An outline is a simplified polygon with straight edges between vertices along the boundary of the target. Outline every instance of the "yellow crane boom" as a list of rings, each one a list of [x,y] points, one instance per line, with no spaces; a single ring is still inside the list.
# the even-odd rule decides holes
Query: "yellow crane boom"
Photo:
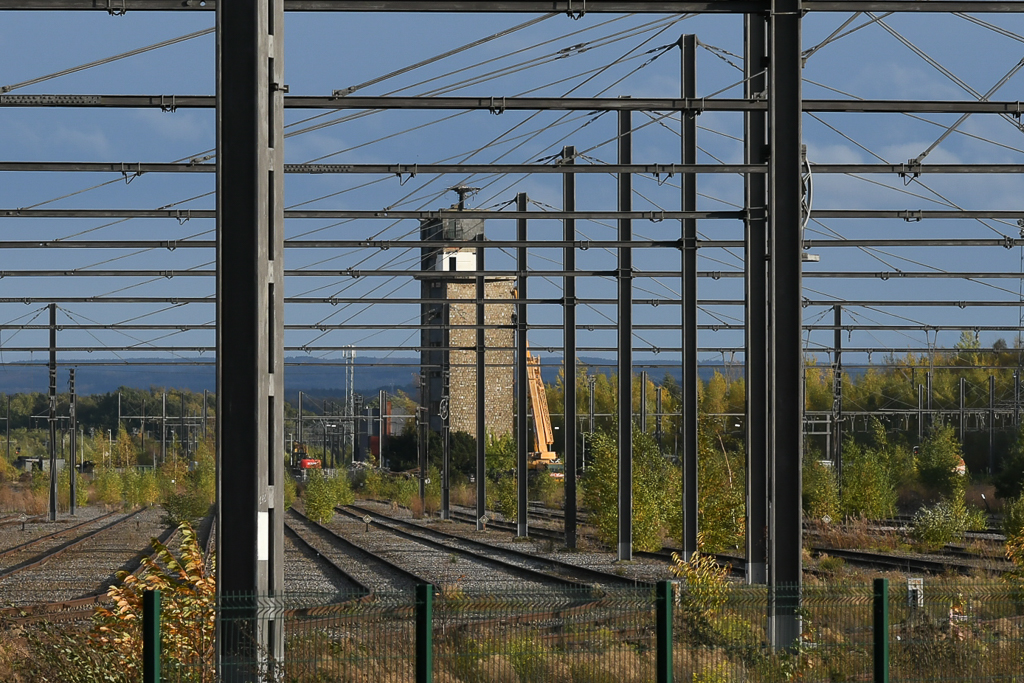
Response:
[[[527,349],[527,374],[534,426],[535,450],[531,455],[530,468],[545,467],[557,459],[557,454],[551,450],[554,443],[554,438],[546,396],[546,392],[541,375],[539,356],[532,356]]]

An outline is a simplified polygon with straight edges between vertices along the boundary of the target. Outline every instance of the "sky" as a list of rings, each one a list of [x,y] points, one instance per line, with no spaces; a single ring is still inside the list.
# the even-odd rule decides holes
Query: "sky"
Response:
[[[288,14],[285,21],[286,80],[292,95],[322,95],[375,80],[356,94],[438,94],[490,96],[676,97],[679,93],[679,35],[698,36],[698,96],[742,96],[742,17],[587,14],[576,22],[564,15]],[[954,16],[850,14],[808,14],[803,23],[804,98],[977,99],[1018,66],[1024,56],[1024,17],[1009,15]],[[506,113],[430,111],[314,114],[286,112],[286,163],[550,163],[565,144],[577,146],[580,164],[615,163],[616,115],[590,112]],[[202,158],[215,147],[212,110],[29,109],[0,107],[0,147],[4,161],[172,161]],[[928,175],[909,181],[898,177],[813,174],[813,198],[806,240],[930,237],[989,238],[1020,237],[1017,221],[818,219],[813,212],[828,209],[1021,209],[1022,179],[1012,175]],[[821,262],[805,265],[804,294],[809,300],[1021,300],[1020,279],[815,278],[818,272],[977,271],[1024,273],[1023,248],[891,247],[867,250],[826,246],[814,249]],[[213,13],[5,13],[0,21],[0,86],[11,85],[213,27]],[[407,177],[324,174],[286,177],[286,207],[317,209],[439,209],[456,201],[446,189],[460,182],[481,188],[469,205],[498,211],[526,191],[537,214],[561,207],[561,179],[558,175]],[[213,208],[213,174],[112,174],[0,172],[0,208]],[[17,94],[214,94],[214,36],[207,35],[12,91]],[[926,151],[958,115],[804,114],[803,135],[810,163],[902,163]],[[349,330],[289,330],[286,346],[358,347],[360,354],[409,358],[414,352],[376,348],[416,346],[419,333],[396,327],[417,322],[418,307],[393,304],[288,305],[285,324],[347,324]],[[213,220],[138,219],[123,221],[0,218],[0,240],[115,239],[213,240]],[[214,250],[180,247],[172,250],[38,249],[0,250],[0,270],[117,268],[185,271],[211,268]],[[210,297],[215,280],[209,276],[165,278],[0,278],[0,297],[102,296]],[[1016,122],[976,113],[930,152],[925,163],[1024,163],[1024,136]],[[61,359],[197,358],[195,351],[146,352],[151,346],[212,347],[213,331],[63,331],[60,346],[137,346],[131,351],[62,352]],[[847,323],[1006,326],[1006,331],[980,331],[982,345],[1015,337],[1020,307],[904,308],[847,308]],[[61,304],[59,323],[213,324],[213,304],[69,304]],[[666,305],[635,304],[636,325],[678,325],[678,278],[643,277],[643,271],[675,270],[680,256],[674,249],[637,249],[635,299],[659,300]],[[418,264],[417,249],[329,250],[287,249],[286,269],[409,270]],[[286,297],[416,297],[419,283],[403,276],[363,278],[290,277]],[[961,331],[854,331],[844,334],[844,346],[885,351],[843,355],[847,363],[876,363],[910,348],[952,347]],[[296,220],[286,222],[286,239],[408,239],[416,237],[417,222]],[[700,163],[742,163],[742,115],[706,112],[697,119]],[[635,113],[634,163],[679,162],[679,122],[662,114]],[[699,269],[724,274],[698,283],[701,300],[742,298],[742,249],[705,248],[699,251]],[[615,346],[615,306],[590,304],[579,309],[579,346],[591,349]],[[679,330],[637,329],[634,335],[637,365],[678,364]],[[634,177],[634,209],[648,211],[679,209],[678,178]],[[733,210],[743,201],[739,175],[700,175],[698,210]],[[530,344],[544,356],[560,357],[559,306],[530,307]],[[561,269],[560,250],[537,249],[529,256],[529,297],[560,297],[561,280],[540,271]],[[698,341],[703,350],[701,360],[742,363],[742,331],[701,330]],[[577,177],[578,209],[615,209],[615,177],[595,173]],[[0,331],[0,363],[46,357],[8,350],[20,346],[46,347],[46,331]],[[0,324],[46,323],[45,304],[0,303]],[[636,220],[632,229],[638,239],[677,240],[679,222]],[[742,240],[743,224],[736,220],[704,220],[697,227],[704,239]],[[743,307],[705,305],[699,323],[724,326],[743,324]],[[582,270],[615,268],[615,252],[594,247],[576,254]],[[614,298],[613,280],[581,277],[577,286],[583,296]],[[832,332],[811,332],[804,339],[809,355],[827,364]],[[580,220],[579,240],[615,239],[615,224]],[[530,220],[530,238],[561,239],[559,221]],[[394,72],[500,32],[508,34],[396,76]],[[1017,71],[991,97],[1019,101],[1024,75]],[[514,238],[515,222],[488,219],[489,239]],[[488,268],[512,267],[513,252],[496,249],[487,251]],[[831,307],[807,306],[804,323],[831,323]],[[311,351],[309,357],[342,361],[341,351]],[[614,351],[587,350],[580,355],[614,357]]]

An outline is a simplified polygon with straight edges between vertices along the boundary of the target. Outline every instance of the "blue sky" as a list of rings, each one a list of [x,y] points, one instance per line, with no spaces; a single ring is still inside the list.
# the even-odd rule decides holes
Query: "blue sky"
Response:
[[[366,87],[359,94],[420,94],[435,88],[462,95],[678,96],[679,51],[668,47],[683,33],[695,33],[706,48],[698,51],[698,94],[741,95],[742,18],[589,15],[578,21],[557,15],[449,58]],[[302,124],[308,113],[288,112],[287,163],[529,162],[552,156],[568,143],[586,152],[580,163],[614,163],[615,116],[586,113],[387,112],[365,116],[332,113]],[[928,60],[984,94],[1024,57],[1024,19],[1016,16],[978,15],[1010,36],[950,14],[884,17],[885,24],[920,50],[916,54],[877,21],[817,50],[806,60],[804,94],[808,98],[854,97],[888,99],[968,99],[972,96]],[[514,15],[289,14],[286,19],[286,81],[295,95],[321,95],[362,83],[538,17]],[[202,111],[3,109],[0,142],[4,160],[171,161],[207,153],[214,145],[213,113]],[[213,14],[130,13],[120,18],[98,13],[5,13],[0,25],[0,85],[9,85],[213,26]],[[559,176],[412,178],[317,175],[286,178],[286,206],[325,209],[437,209],[454,201],[445,188],[460,180],[482,188],[471,205],[495,210],[526,191],[538,212],[561,206]],[[213,175],[150,175],[77,193],[118,177],[98,174],[0,173],[0,207],[101,208],[213,208]],[[1014,176],[926,176],[906,186],[899,177],[815,176],[813,208],[932,209],[1021,209],[1021,178]],[[949,115],[834,114],[804,116],[804,138],[812,163],[900,163],[921,153],[958,117]],[[15,91],[19,93],[213,94],[214,41],[206,36]],[[807,270],[1022,271],[1022,249],[900,248],[877,251],[825,248]],[[807,278],[804,283],[809,299],[991,299],[1017,301],[1018,280],[965,281],[888,279],[827,280]],[[0,239],[213,239],[213,220],[132,220],[127,222],[0,218]],[[112,267],[176,270],[207,267],[213,251],[181,248],[133,254],[98,249],[0,252],[0,269]],[[214,290],[212,277],[155,280],[3,278],[0,296],[98,295],[207,296]],[[807,238],[1019,237],[1015,222],[822,220],[809,223]],[[926,157],[933,163],[1024,163],[1024,135],[997,115],[974,115]],[[63,305],[60,321],[212,323],[213,305]],[[851,309],[846,320],[879,323],[1017,325],[1019,308],[935,309],[905,308],[886,310]],[[418,286],[408,278],[326,279],[302,277],[287,282],[286,296],[417,296]],[[289,306],[286,323],[414,324],[416,306]],[[288,238],[401,238],[415,233],[415,221],[292,221],[285,226]],[[290,249],[286,268],[414,268],[416,252],[318,252]],[[700,162],[742,162],[740,115],[706,113],[699,118]],[[633,160],[639,164],[679,161],[678,123],[636,113]],[[66,332],[61,344],[212,346],[213,332]],[[843,337],[846,345],[901,349],[928,345],[953,346],[960,333],[857,332]],[[330,332],[314,343],[333,346],[416,345],[414,331],[352,329]],[[699,179],[699,209],[730,209],[743,200],[739,176],[705,175]],[[678,209],[678,182],[636,176],[634,209]],[[615,179],[605,174],[578,177],[578,208],[614,209]],[[851,16],[812,13],[804,21],[804,49],[816,47]],[[702,249],[699,269],[728,272],[742,269],[742,250]],[[640,271],[670,270],[679,264],[675,250],[642,250],[634,259]],[[700,298],[735,299],[742,295],[741,279],[700,280]],[[679,288],[674,279],[638,278],[636,298],[676,298]],[[678,322],[677,306],[636,306],[636,322],[640,325]],[[701,221],[699,231],[709,239],[743,239],[739,221]],[[675,239],[679,223],[635,221],[634,232],[640,238]],[[678,331],[637,330],[636,347],[678,347]],[[577,255],[580,269],[612,269],[615,254],[595,248]],[[702,309],[702,324],[742,323],[741,307]],[[2,304],[0,321],[28,322],[42,305]],[[613,324],[614,306],[582,307],[580,325]],[[701,332],[700,346],[742,346],[741,332]],[[587,277],[577,285],[585,296],[614,297],[614,282]],[[579,239],[614,239],[615,225],[580,221]],[[1,346],[46,345],[45,332],[4,333]],[[579,346],[614,346],[614,330],[580,330]],[[560,269],[558,250],[536,250],[528,263],[537,271]],[[530,297],[559,296],[560,281],[530,278]],[[539,219],[530,223],[530,236],[560,239],[561,224]],[[999,89],[992,99],[1022,100],[1019,72]],[[529,337],[535,347],[560,346],[561,332],[537,329]],[[530,322],[558,325],[560,308],[534,306]],[[496,219],[487,224],[491,239],[514,237],[514,222]],[[636,352],[638,362],[676,362],[676,354]],[[320,332],[292,331],[287,345],[311,344]],[[510,255],[488,251],[489,268],[510,267]],[[831,321],[830,311],[805,308],[805,322]],[[831,346],[831,333],[814,333],[809,347]],[[985,344],[1014,333],[981,333]],[[305,127],[335,121],[332,125],[296,134]],[[845,30],[871,21],[861,14]]]

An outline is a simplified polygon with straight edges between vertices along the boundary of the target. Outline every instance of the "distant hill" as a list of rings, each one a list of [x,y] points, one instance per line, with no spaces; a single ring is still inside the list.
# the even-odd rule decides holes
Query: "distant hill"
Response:
[[[183,362],[164,365],[144,365],[145,359],[127,359],[124,365],[89,365],[89,358],[76,361],[62,361],[58,366],[58,391],[66,391],[69,368],[76,367],[76,388],[80,394],[96,394],[116,391],[121,386],[144,389],[159,387],[194,391],[215,390],[215,369],[212,363],[199,365]],[[390,391],[402,390],[415,397],[416,377],[419,371],[418,359],[387,357],[357,357],[355,365],[354,390],[360,394],[371,395],[382,389]],[[300,391],[324,398],[344,395],[347,382],[347,368],[336,361],[325,361],[300,356],[287,358],[286,362],[303,364],[287,366],[285,372],[286,391],[290,399]],[[0,364],[0,393],[11,394],[17,393],[46,392],[48,388],[48,372],[45,365]],[[743,367],[718,363],[701,366],[700,376],[706,380],[717,370],[734,378],[743,377]],[[554,382],[559,374],[561,356],[542,354],[542,376],[546,382]],[[580,362],[606,373],[615,372],[614,358],[581,357]],[[649,371],[652,381],[660,382],[667,372],[677,380],[681,379],[680,368],[655,368]]]

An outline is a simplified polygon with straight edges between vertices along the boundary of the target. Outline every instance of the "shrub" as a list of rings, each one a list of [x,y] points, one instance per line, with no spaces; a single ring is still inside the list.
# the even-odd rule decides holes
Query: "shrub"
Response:
[[[924,508],[915,515],[912,523],[911,536],[921,544],[930,547],[942,547],[967,530],[983,530],[987,524],[983,511],[970,508],[965,504],[963,492],[958,492],[952,499],[941,501],[933,506]]]
[[[729,593],[728,568],[719,565],[713,557],[696,553],[685,562],[677,553],[672,553],[673,564],[670,568],[673,574],[684,580],[684,585],[680,587],[677,603],[687,631],[687,639],[695,644],[712,645],[717,639],[715,622],[725,604]]]
[[[1005,499],[1024,496],[1024,434],[1021,434],[1013,448],[1004,460],[997,475],[994,480],[996,491],[999,496]]]
[[[661,531],[668,520],[669,512],[667,487],[669,466],[650,436],[634,429],[633,436],[633,547],[642,550],[658,550],[662,544]],[[590,464],[582,482],[583,504],[591,511],[590,522],[597,528],[599,539],[614,547],[618,541],[618,446],[616,436],[603,432],[599,432],[590,439]]]
[[[811,519],[820,520],[827,517],[833,520],[838,519],[840,512],[840,493],[837,479],[833,468],[823,465],[813,454],[805,459],[803,470],[803,488],[802,495],[803,509],[806,516]]]
[[[120,474],[115,470],[107,468],[103,468],[96,471],[94,478],[94,489],[98,502],[111,507],[121,505],[123,498],[123,484]]]
[[[286,472],[284,478],[284,504],[285,510],[289,509],[293,506],[294,502],[297,497],[297,483],[291,473]]]
[[[333,485],[321,470],[310,470],[305,493],[305,510],[308,517],[321,524],[328,523],[333,519],[336,502],[336,493]]]
[[[517,475],[513,474],[499,478],[492,488],[494,491],[495,499],[493,503],[496,510],[502,514],[505,519],[512,521],[516,521],[518,516]]]
[[[142,559],[143,569],[137,577],[124,571],[118,573],[119,582],[106,592],[114,604],[110,607],[103,605],[96,607],[92,628],[84,642],[76,627],[42,626],[25,631],[30,653],[19,663],[18,672],[25,676],[22,680],[82,683],[100,681],[115,683],[141,681],[142,660],[142,607],[144,590],[161,590],[161,667],[167,679],[182,680],[200,666],[211,671],[214,664],[215,596],[215,579],[212,568],[208,570],[202,549],[191,526],[183,525],[179,528],[182,540],[177,555],[155,539],[152,543],[156,555]]]
[[[940,496],[950,498],[958,491],[964,490],[964,477],[955,472],[963,457],[961,445],[951,425],[938,425],[920,447],[918,457],[919,478],[924,485]]]
[[[891,480],[883,458],[878,451],[863,448],[851,440],[847,440],[844,445],[841,495],[840,496],[842,514],[849,516],[862,516],[873,519],[889,517],[894,513],[897,499],[897,492]]]
[[[1024,535],[1024,494],[1005,503],[1003,510],[1003,531],[1007,538]]]

